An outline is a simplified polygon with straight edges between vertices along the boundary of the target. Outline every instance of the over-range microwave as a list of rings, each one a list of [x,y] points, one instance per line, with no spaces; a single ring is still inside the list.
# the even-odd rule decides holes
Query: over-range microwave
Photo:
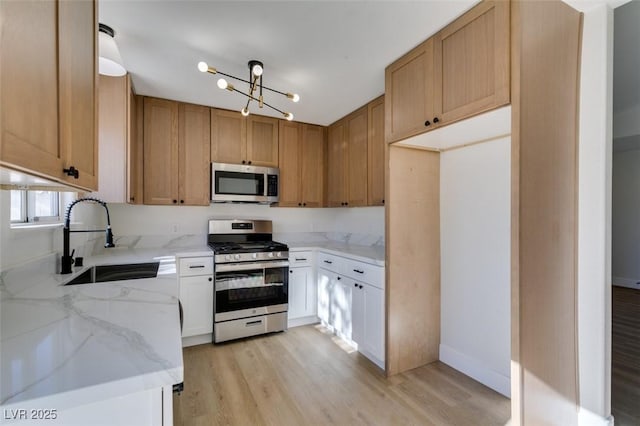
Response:
[[[212,202],[240,202],[269,204],[278,202],[279,182],[279,169],[275,168],[263,167],[249,165],[227,164],[211,162],[211,186]]]

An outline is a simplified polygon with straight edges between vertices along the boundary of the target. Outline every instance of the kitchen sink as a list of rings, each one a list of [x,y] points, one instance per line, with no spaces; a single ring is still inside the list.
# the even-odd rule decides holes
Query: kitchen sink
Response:
[[[104,265],[98,265],[91,267],[84,271],[79,275],[64,284],[65,285],[71,285],[95,283],[148,278],[156,278],[160,262],[150,262],[148,263],[120,264]]]

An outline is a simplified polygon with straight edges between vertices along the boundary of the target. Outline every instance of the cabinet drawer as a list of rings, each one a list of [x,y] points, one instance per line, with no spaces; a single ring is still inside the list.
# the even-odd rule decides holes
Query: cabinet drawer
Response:
[[[312,266],[313,260],[313,251],[289,251],[289,261],[290,267],[301,267]]]
[[[346,259],[333,255],[321,252],[318,252],[318,267],[319,267],[338,273],[342,273],[345,262]]]
[[[209,257],[205,257],[179,258],[179,265],[178,274],[181,276],[208,275],[213,275],[213,257],[211,256]]]
[[[383,267],[348,259],[345,259],[342,273],[347,276],[357,281],[361,281],[381,289],[384,289],[384,269]]]

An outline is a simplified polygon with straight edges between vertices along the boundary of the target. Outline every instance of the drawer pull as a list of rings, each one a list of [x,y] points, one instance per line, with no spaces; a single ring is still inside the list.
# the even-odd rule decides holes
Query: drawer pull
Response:
[[[332,264],[333,262],[328,260],[324,260],[324,263],[328,264]]]
[[[262,320],[259,320],[255,321],[251,321],[246,323],[245,326],[251,326],[258,325],[262,323]]]
[[[364,272],[363,270],[353,269],[354,272],[361,274],[365,273]]]
[[[189,268],[192,269],[205,268],[205,265],[190,265]]]
[[[309,259],[303,258],[295,258],[296,261],[306,261]]]

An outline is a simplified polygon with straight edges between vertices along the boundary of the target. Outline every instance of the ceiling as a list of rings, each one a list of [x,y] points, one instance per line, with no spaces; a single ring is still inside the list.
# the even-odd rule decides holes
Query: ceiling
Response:
[[[197,63],[203,60],[220,71],[248,79],[248,60],[257,59],[264,63],[264,85],[286,92],[297,92],[302,99],[296,105],[280,95],[265,92],[265,101],[279,108],[293,113],[296,121],[328,125],[383,93],[385,67],[473,6],[478,0],[402,1],[170,1],[141,0],[133,1],[102,0],[99,4],[99,21],[112,27],[126,68],[131,74],[136,93],[235,110],[243,109],[246,99],[241,95],[216,88],[217,76],[197,71]],[[282,116],[266,108],[258,112],[254,102],[250,111],[263,115]],[[230,80],[238,89],[246,92],[246,84]]]

